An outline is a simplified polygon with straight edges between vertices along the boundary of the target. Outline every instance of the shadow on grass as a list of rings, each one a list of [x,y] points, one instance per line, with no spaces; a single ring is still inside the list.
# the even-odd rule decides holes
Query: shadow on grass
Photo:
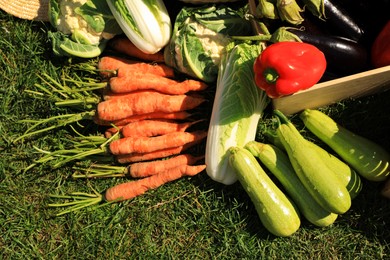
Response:
[[[276,238],[262,224],[254,206],[250,198],[242,186],[238,181],[230,185],[224,185],[213,180],[208,176],[206,172],[203,172],[195,178],[192,178],[192,182],[200,191],[205,192],[212,190],[214,197],[219,198],[223,201],[222,209],[218,209],[224,212],[235,212],[240,216],[233,220],[237,221],[236,225],[242,225],[251,237],[255,236],[256,237],[263,240],[272,240]]]

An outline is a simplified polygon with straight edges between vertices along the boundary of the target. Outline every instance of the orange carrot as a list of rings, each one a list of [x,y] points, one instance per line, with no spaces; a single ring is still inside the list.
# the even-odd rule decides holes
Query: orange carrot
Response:
[[[125,164],[130,163],[146,161],[165,158],[170,156],[177,155],[185,151],[196,144],[200,142],[198,141],[194,141],[196,142],[189,143],[185,145],[176,147],[168,148],[151,152],[147,153],[136,153],[120,155],[116,155],[115,157],[117,162],[121,164]]]
[[[105,130],[104,135],[106,138],[110,138],[119,131],[122,131],[120,130],[124,127],[122,126],[114,126],[116,127],[111,127]]]
[[[168,112],[170,113],[162,112],[154,112],[138,115],[134,115],[134,116],[118,120],[114,120],[112,123],[115,125],[120,126],[126,125],[127,123],[141,120],[146,119],[168,119],[183,120],[188,118],[192,115],[186,111],[179,111],[175,112]]]
[[[142,136],[146,136],[150,137],[154,136],[161,135],[176,131],[185,131],[187,128],[196,123],[196,121],[179,123],[173,120],[165,119],[144,119],[146,120],[141,120],[129,123],[123,126],[107,128],[104,135],[108,138],[119,131],[121,132],[120,135],[121,137]]]
[[[176,156],[165,159],[151,161],[134,163],[129,165],[128,168],[129,175],[134,178],[141,178],[157,174],[164,171],[177,167],[181,165],[192,165],[202,158],[204,157],[202,156],[197,157],[189,154],[181,154]]]
[[[141,92],[140,91],[136,91],[129,93],[115,93],[111,91],[109,86],[106,88],[104,88],[101,94],[102,96],[102,100],[108,100],[113,99],[126,97],[126,96],[131,94],[131,95],[137,92]]]
[[[199,122],[200,121],[190,121],[181,123],[171,120],[158,119],[154,120],[144,120],[130,123],[121,128],[121,137],[140,136],[146,136],[150,137],[155,136],[162,135],[174,132],[183,132],[187,130],[191,126]]]
[[[201,139],[205,138],[207,135],[207,131],[195,131],[193,132],[175,132],[162,135],[154,137],[126,137],[111,141],[109,147],[111,154],[116,155],[122,154],[141,153],[146,153],[168,148],[181,146],[195,141]]]
[[[194,176],[198,174],[203,171],[207,167],[204,165],[196,165],[192,166],[188,165],[183,165],[164,171],[152,176],[134,181],[129,182],[120,184],[110,188],[105,192],[105,201],[121,201],[131,199],[143,194],[149,190],[155,189],[165,184],[179,179],[185,176]]]
[[[163,63],[155,63],[137,62],[137,63],[122,67],[118,68],[117,75],[117,77],[125,78],[128,77],[132,77],[134,73],[143,73],[148,75],[152,75],[160,77],[173,78],[175,77],[175,70],[167,65]]]
[[[123,77],[128,77],[135,73],[140,73],[151,74],[164,77],[174,77],[175,75],[174,69],[162,63],[149,63],[116,56],[105,56],[99,59],[98,65],[98,69],[102,72],[100,74],[105,77],[110,77],[114,76]]]
[[[123,164],[139,162],[144,161],[148,161],[152,160],[165,158],[171,156],[177,155],[188,150],[190,148],[197,144],[199,144],[203,139],[204,138],[199,138],[199,139],[181,146],[159,150],[153,152],[145,153],[136,153],[120,155],[116,155],[115,158],[117,162],[118,163]]]
[[[111,39],[108,44],[113,50],[131,57],[146,61],[163,62],[164,62],[164,55],[162,51],[158,52],[154,54],[147,54],[143,52],[132,43],[128,38],[124,37],[116,37],[112,39]]]
[[[120,67],[132,65],[142,61],[138,61],[134,59],[120,57],[114,56],[104,56],[99,59],[97,66],[97,68],[100,72],[100,75],[104,77],[105,78],[109,78],[115,76],[117,76],[117,72]]]
[[[136,93],[128,94],[125,97],[102,101],[97,106],[97,113],[99,120],[109,121],[120,120],[135,115],[145,114],[155,112],[161,112],[168,113],[189,110],[195,108],[205,101],[205,98],[188,95],[170,95],[162,94],[156,91],[144,91]]]
[[[105,136],[108,138],[119,131],[121,132],[121,137],[140,136],[147,136],[149,137],[166,134],[172,132],[178,132],[185,131],[191,126],[195,124],[200,121],[192,121],[184,122],[180,123],[173,120],[165,119],[145,119],[147,120],[142,120],[129,123],[123,126],[108,128],[105,132]]]
[[[123,126],[129,123],[147,119],[170,119],[181,120],[188,119],[191,115],[192,114],[186,111],[178,111],[176,112],[172,112],[168,113],[164,112],[154,112],[143,114],[130,116],[123,119],[115,120],[111,121],[101,120],[97,117],[94,118],[94,122],[99,125],[106,126],[108,126],[112,124],[116,126]]]
[[[131,76],[127,77],[114,77],[110,78],[109,83],[109,87],[112,92],[117,93],[126,93],[135,91],[140,90],[145,90],[152,89],[160,92],[166,94],[177,95],[184,94],[191,91],[199,91],[203,90],[207,88],[207,84],[201,81],[189,79],[183,81],[179,81],[172,79],[164,77],[144,73],[140,71],[138,72],[134,72]]]
[[[103,102],[105,100],[109,100],[121,98],[125,98],[129,97],[134,96],[138,93],[149,93],[151,92],[160,93],[160,92],[153,90],[145,89],[147,90],[136,90],[131,92],[121,93],[115,93],[112,91],[111,90],[109,86],[107,88],[103,88],[103,91],[101,91],[102,98]]]

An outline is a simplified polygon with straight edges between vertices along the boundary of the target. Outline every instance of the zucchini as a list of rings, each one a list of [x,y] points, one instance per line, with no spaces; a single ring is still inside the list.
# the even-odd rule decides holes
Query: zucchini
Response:
[[[251,152],[254,156],[258,158],[263,165],[277,178],[288,194],[296,204],[299,210],[308,221],[313,224],[320,227],[325,227],[331,225],[337,219],[338,215],[330,212],[319,205],[304,186],[297,176],[287,156],[284,151],[273,145],[269,144],[264,144],[256,141],[252,141],[247,143],[244,148]]]
[[[361,179],[354,169],[353,169],[346,163],[316,144],[308,140],[307,139],[308,144],[314,148],[330,169],[334,171],[339,178],[346,187],[352,199],[353,199],[359,194],[362,189],[362,184]]]
[[[355,134],[338,124],[331,118],[319,110],[305,109],[299,116],[307,128],[315,135],[332,149],[361,176],[371,181],[384,181],[390,174],[390,155],[384,148],[368,139]]]
[[[229,164],[235,171],[239,181],[248,194],[255,207],[261,222],[268,231],[276,236],[287,237],[295,233],[299,228],[301,223],[299,214],[293,203],[276,185],[265,172],[256,159],[249,151],[243,148],[231,146],[228,151]]]
[[[362,189],[363,184],[360,177],[355,170],[351,168],[348,164],[343,161],[323,148],[312,142],[306,139],[309,145],[316,149],[319,154],[323,160],[327,163],[328,167],[333,170],[343,183],[346,187],[352,199],[353,199],[359,194]],[[280,142],[276,134],[269,132],[265,133],[270,141],[280,149],[284,149],[283,145]]]
[[[308,144],[306,140],[281,111],[275,110],[274,112],[279,120],[279,124],[276,130],[276,133],[288,155],[291,163],[300,180],[309,192],[322,207],[331,212],[338,214],[343,214],[351,207],[351,198],[348,191],[345,186],[336,174],[327,165],[315,149]]]

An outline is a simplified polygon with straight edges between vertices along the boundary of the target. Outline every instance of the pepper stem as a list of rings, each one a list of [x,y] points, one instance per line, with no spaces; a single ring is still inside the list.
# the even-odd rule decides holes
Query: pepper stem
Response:
[[[268,69],[265,69],[263,74],[265,79],[267,83],[272,84],[274,84],[277,80],[279,77],[279,75],[276,70],[271,68],[266,68]]]

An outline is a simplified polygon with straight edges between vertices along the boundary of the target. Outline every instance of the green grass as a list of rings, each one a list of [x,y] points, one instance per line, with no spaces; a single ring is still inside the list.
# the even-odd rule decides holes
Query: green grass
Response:
[[[64,127],[16,144],[11,141],[26,130],[26,125],[17,121],[25,119],[38,119],[63,113],[67,110],[57,108],[48,100],[33,99],[23,91],[42,81],[37,77],[44,72],[55,77],[63,70],[71,71],[69,60],[57,58],[50,61],[50,45],[46,38],[47,24],[20,20],[1,12],[0,18],[0,128],[0,259],[215,259],[390,259],[390,201],[381,197],[379,193],[382,184],[365,182],[363,191],[353,202],[352,208],[344,215],[339,217],[335,224],[327,228],[315,228],[304,220],[299,231],[290,238],[280,238],[270,235],[260,223],[254,208],[242,187],[237,183],[228,187],[214,182],[204,173],[192,178],[184,178],[129,201],[55,217],[58,209],[48,207],[49,203],[58,202],[50,198],[49,194],[65,194],[75,191],[91,192],[95,188],[99,193],[121,180],[117,179],[91,180],[73,180],[71,167],[67,166],[54,170],[39,165],[26,172],[21,171],[39,156],[33,146],[49,150],[64,144],[63,137],[73,134],[69,127]],[[323,109],[335,119],[351,130],[383,145],[386,149],[390,150],[390,110],[388,105],[389,91],[368,97],[342,102]],[[84,131],[93,133],[99,129],[86,123]],[[263,121],[269,121],[268,114]],[[299,119],[291,118],[298,124]]]

